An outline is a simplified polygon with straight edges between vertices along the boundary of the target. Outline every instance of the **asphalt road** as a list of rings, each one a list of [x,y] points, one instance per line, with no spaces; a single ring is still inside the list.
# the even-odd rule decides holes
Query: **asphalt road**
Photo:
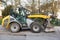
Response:
[[[22,31],[18,33],[12,33],[4,30],[2,29],[5,29],[0,26],[1,27],[0,32],[0,40],[60,40],[60,29],[58,28],[56,29],[54,33],[43,33],[45,32],[37,33],[33,33],[28,30],[29,31]],[[4,31],[1,31],[2,30]]]

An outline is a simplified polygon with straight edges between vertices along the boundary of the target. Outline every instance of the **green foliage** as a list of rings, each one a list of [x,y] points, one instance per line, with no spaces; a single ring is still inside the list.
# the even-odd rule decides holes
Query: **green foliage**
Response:
[[[55,18],[56,19],[52,19],[51,24],[55,25],[56,26],[60,26],[60,20]]]
[[[2,16],[3,18],[8,15],[10,15],[10,11],[13,6],[11,5],[7,6],[2,12]]]
[[[2,18],[0,18],[0,26],[2,22]]]

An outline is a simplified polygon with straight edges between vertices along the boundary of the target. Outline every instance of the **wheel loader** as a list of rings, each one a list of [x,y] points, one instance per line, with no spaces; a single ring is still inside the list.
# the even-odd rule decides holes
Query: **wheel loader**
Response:
[[[36,33],[38,33],[45,30],[47,26],[47,21],[48,23],[47,19],[51,18],[51,17],[45,14],[39,13],[32,13],[34,14],[30,13],[30,11],[22,7],[22,8],[17,9],[19,10],[19,13],[13,13],[15,12],[9,13],[11,14],[3,18],[2,22],[2,26],[14,33],[21,31],[21,29],[29,29],[33,32]]]

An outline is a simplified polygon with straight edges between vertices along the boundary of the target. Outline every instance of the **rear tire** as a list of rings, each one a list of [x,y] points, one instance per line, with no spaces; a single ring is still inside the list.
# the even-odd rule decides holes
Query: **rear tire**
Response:
[[[19,32],[21,27],[20,27],[18,23],[11,23],[10,26],[10,31],[14,33],[15,33]]]
[[[33,22],[31,25],[31,31],[35,33],[37,33],[41,32],[42,29],[40,23],[38,22]]]

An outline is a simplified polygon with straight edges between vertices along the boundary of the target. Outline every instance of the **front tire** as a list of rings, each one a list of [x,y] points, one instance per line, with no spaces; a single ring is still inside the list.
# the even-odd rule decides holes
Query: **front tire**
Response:
[[[31,25],[31,31],[35,33],[37,33],[41,32],[42,29],[40,23],[38,22],[33,22]]]
[[[14,33],[19,32],[20,28],[19,24],[17,23],[11,23],[10,26],[10,31]]]

